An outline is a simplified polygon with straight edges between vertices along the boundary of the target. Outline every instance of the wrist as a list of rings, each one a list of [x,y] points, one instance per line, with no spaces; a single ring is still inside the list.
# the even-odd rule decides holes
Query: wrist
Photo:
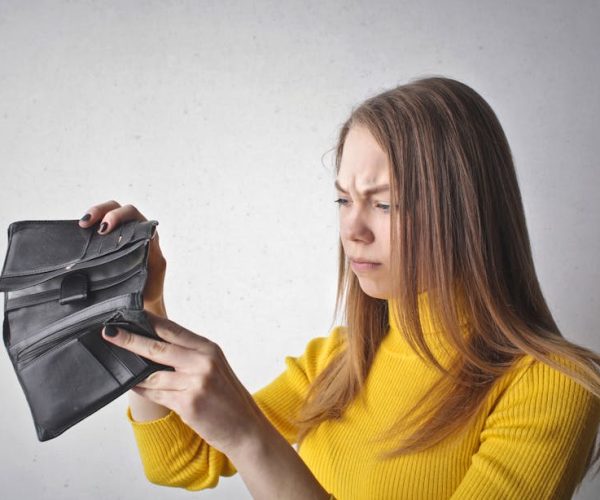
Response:
[[[129,391],[129,405],[132,417],[135,422],[145,422],[159,419],[169,414],[171,410],[169,408],[149,400],[139,395],[132,391]]]
[[[240,460],[244,461],[251,460],[255,457],[262,456],[269,452],[268,448],[273,446],[280,438],[285,442],[283,438],[264,416],[265,422],[260,421],[253,426],[249,432],[239,439],[237,439],[235,444],[226,454],[234,463]]]
[[[253,498],[285,498],[289,500],[304,500],[308,498],[319,500],[330,500],[331,496],[318,481],[293,447],[265,417],[265,425],[259,424],[255,431],[239,441],[235,448],[226,454],[235,467],[248,488]]]

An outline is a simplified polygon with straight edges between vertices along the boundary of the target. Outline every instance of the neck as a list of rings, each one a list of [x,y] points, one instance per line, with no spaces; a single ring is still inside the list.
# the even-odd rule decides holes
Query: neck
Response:
[[[441,350],[451,351],[451,347],[441,327],[436,324],[434,316],[432,312],[432,306],[428,292],[426,290],[418,293],[417,300],[419,319],[423,333],[424,340],[430,349],[435,353]],[[398,354],[410,356],[417,356],[417,354],[410,345],[407,339],[408,334],[403,329],[398,322],[394,312],[397,305],[396,301],[392,300],[388,300],[388,316],[389,328],[388,333],[383,342],[385,348]],[[464,308],[460,301],[460,296],[458,296],[459,301],[457,312],[461,333],[465,336],[468,332],[468,323]]]

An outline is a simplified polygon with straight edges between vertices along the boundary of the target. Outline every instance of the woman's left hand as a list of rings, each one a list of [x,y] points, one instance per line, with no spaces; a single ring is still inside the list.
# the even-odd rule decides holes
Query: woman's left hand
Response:
[[[175,411],[187,425],[196,431],[207,443],[228,455],[233,454],[251,440],[258,439],[270,424],[252,397],[233,372],[220,347],[214,342],[187,329],[171,320],[145,311],[156,333],[163,340],[156,340],[121,329],[115,337],[108,337],[103,329],[103,339],[153,361],[173,367],[175,371],[162,370],[155,372],[131,389],[138,394]]]

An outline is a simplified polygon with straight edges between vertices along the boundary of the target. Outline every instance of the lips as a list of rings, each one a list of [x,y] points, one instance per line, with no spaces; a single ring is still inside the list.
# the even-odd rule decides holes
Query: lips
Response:
[[[350,260],[353,262],[361,264],[361,263],[368,264],[381,264],[378,262],[366,260],[358,259],[351,258]]]

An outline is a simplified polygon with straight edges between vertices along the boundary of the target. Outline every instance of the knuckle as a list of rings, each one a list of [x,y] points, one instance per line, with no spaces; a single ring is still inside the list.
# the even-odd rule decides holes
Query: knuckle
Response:
[[[170,328],[168,330],[170,334],[173,339],[177,339],[181,337],[184,337],[187,331],[187,329],[180,325],[174,322],[171,322]]]
[[[167,343],[166,342],[156,341],[152,341],[149,346],[149,351],[150,355],[158,355],[162,354],[166,351],[167,347]]]
[[[205,358],[206,374],[208,376],[212,376],[217,372],[218,368],[218,363],[216,359],[212,356],[209,356]]]
[[[220,347],[216,342],[208,340],[208,348],[211,358],[215,363],[217,358],[221,357],[223,353]]]
[[[122,208],[133,213],[134,215],[139,216],[141,216],[145,221],[145,219],[139,211],[135,206],[129,203],[124,205],[120,208]]]
[[[184,327],[177,323],[166,318],[162,319],[163,318],[159,319],[160,324],[164,327],[162,337],[168,340],[172,340],[174,344],[180,343],[177,339],[185,337],[187,331]]]
[[[121,330],[120,331],[119,335],[121,342],[122,346],[126,347],[131,346],[132,346],[134,340],[132,335]]]

